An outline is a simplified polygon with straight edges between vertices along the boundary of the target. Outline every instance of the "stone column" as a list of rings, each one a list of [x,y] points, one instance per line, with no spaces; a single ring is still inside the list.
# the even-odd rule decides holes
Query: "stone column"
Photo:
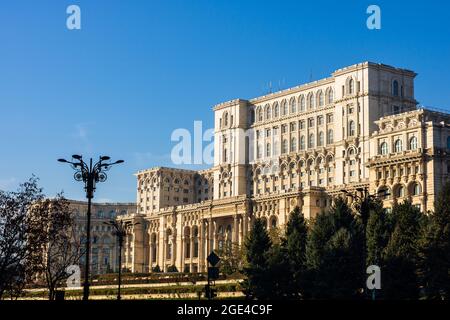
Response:
[[[194,237],[192,233],[192,229],[191,231],[190,242],[190,272],[194,271],[193,270],[193,266],[194,250]]]
[[[127,234],[125,238],[125,262],[126,268],[130,268],[131,271],[131,263],[130,259],[131,253],[130,251],[131,247],[130,240],[131,234]]]
[[[239,239],[239,246],[243,246],[242,245],[244,241],[244,236],[243,223],[243,219],[242,215],[241,215],[238,220]]]
[[[238,239],[238,216],[236,212],[234,216],[234,217],[232,233],[232,243],[233,245],[237,243]]]
[[[199,243],[198,262],[198,271],[201,272],[203,271],[204,259],[205,248],[204,241],[204,235],[205,225],[204,220],[201,220],[201,222],[199,226],[199,233],[198,235],[199,239]]]
[[[152,272],[153,258],[153,248],[154,244],[152,240],[152,236],[150,232],[149,233],[149,264],[148,269],[149,267],[149,272]]]
[[[218,249],[217,248],[217,225],[216,221],[212,221],[212,232],[213,232],[212,236],[213,241],[212,250]]]

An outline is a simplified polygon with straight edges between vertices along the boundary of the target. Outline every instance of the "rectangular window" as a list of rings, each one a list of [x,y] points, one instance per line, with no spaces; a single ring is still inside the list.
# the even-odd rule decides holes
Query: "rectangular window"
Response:
[[[320,126],[321,125],[323,125],[323,116],[318,116],[317,120],[317,124]]]
[[[327,123],[332,123],[334,121],[334,117],[333,114],[329,113],[331,114],[327,114]]]
[[[296,123],[295,122],[291,122],[290,125],[290,130],[291,132],[296,131]]]

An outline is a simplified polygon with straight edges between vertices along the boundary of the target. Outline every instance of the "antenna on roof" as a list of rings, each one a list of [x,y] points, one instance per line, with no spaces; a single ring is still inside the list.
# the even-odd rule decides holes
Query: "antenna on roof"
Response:
[[[310,77],[309,82],[312,82],[313,80],[313,73],[311,68],[310,71]]]

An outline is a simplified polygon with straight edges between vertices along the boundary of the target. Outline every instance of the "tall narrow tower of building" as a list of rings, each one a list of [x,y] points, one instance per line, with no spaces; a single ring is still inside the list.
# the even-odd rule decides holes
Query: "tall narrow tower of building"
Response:
[[[244,195],[248,193],[247,182],[247,169],[249,161],[249,142],[251,138],[248,133],[250,112],[246,100],[237,99],[218,105],[214,108],[215,114],[215,148],[214,165],[215,169],[214,176],[214,199],[220,199],[240,195]]]

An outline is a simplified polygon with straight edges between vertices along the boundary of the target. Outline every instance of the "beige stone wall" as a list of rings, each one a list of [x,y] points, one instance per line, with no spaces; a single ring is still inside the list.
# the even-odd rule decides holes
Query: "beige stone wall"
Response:
[[[133,203],[93,203],[91,211],[91,253],[90,258],[92,274],[101,274],[109,272],[118,271],[118,249],[117,240],[112,232],[112,228],[104,223],[115,219],[118,217],[134,214],[136,211],[136,205]],[[70,208],[75,215],[75,224],[74,229],[76,233],[75,238],[81,239],[86,237],[86,224],[87,202],[81,201],[70,200]],[[83,269],[84,264],[80,265]]]
[[[202,172],[165,168],[149,169],[138,173],[138,214],[126,217],[131,221],[141,221],[130,233],[126,265],[136,272],[150,270],[158,264],[163,271],[173,264],[181,271],[206,271],[205,259],[209,252],[231,244],[242,245],[254,218],[264,218],[268,228],[276,227],[283,231],[291,211],[298,205],[306,218],[313,218],[332,204],[332,198],[344,194],[343,190],[362,196],[362,189],[368,188],[370,194],[377,195],[380,190],[388,190],[390,194],[384,201],[385,208],[391,208],[394,203],[408,199],[423,210],[433,210],[434,198],[449,174],[448,144],[449,128],[449,115],[417,109],[414,94],[414,72],[385,65],[366,62],[337,70],[327,78],[248,100],[236,99],[214,106],[215,136],[214,167]],[[176,177],[189,180],[189,201],[179,201],[174,192],[164,191],[164,177]],[[383,141],[388,145],[386,152],[380,152]],[[402,144],[401,148],[395,145],[399,139]],[[168,189],[176,187],[172,182]]]

